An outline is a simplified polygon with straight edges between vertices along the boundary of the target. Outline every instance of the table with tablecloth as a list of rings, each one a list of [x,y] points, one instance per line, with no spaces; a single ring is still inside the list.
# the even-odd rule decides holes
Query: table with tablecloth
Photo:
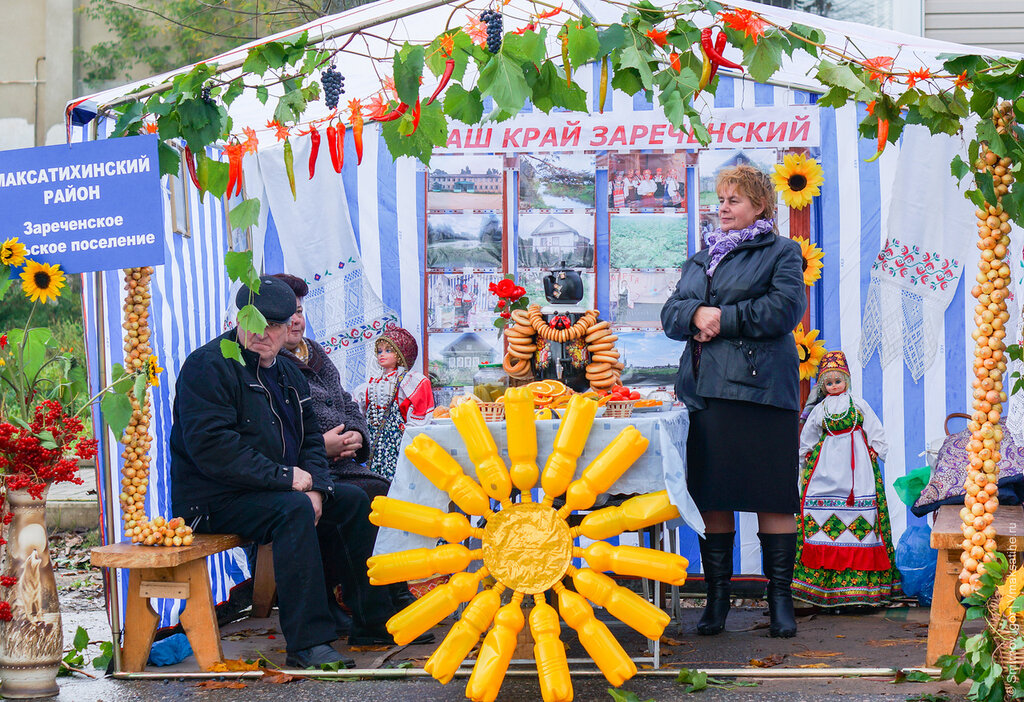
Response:
[[[696,506],[686,488],[685,447],[689,421],[684,409],[639,413],[624,419],[597,417],[594,422],[583,452],[577,464],[575,478],[579,477],[586,466],[627,426],[632,425],[651,442],[643,455],[613,484],[608,493],[598,497],[595,509],[606,503],[609,495],[632,495],[667,490],[671,501],[679,509],[680,521],[703,536],[704,525]],[[405,449],[417,435],[424,433],[448,451],[469,476],[476,477],[475,466],[469,461],[464,444],[454,425],[449,420],[420,427],[408,427],[404,435],[395,474],[388,496],[394,498],[447,511],[450,499],[446,493],[438,489],[412,465],[405,455]],[[436,544],[436,540],[396,529],[384,528],[379,531],[374,553],[381,554],[416,548],[430,548]],[[537,462],[542,471],[550,453],[559,424],[558,419],[536,421],[538,454]],[[502,459],[510,465],[504,421],[487,424],[493,436]]]

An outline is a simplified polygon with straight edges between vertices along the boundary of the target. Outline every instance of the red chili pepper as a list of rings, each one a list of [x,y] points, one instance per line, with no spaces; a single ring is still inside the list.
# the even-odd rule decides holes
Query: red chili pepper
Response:
[[[195,157],[190,148],[186,145],[184,149],[184,155],[188,172],[193,183],[196,188],[201,190],[200,184],[196,169]]]
[[[878,130],[877,151],[874,156],[866,160],[866,162],[872,162],[878,159],[881,155],[886,147],[889,129],[889,119],[878,119]]]
[[[341,168],[339,164],[338,149],[336,135],[336,129],[332,124],[327,126],[326,133],[332,166],[337,173],[341,173]]]
[[[712,27],[706,27],[701,32],[701,44],[703,48],[712,62],[730,68],[743,70],[741,65],[725,59],[712,43],[711,37],[712,31]]]
[[[311,151],[309,161],[309,179],[313,179],[315,172],[316,163],[321,139],[319,132],[313,124],[310,127]]]
[[[670,64],[673,70],[677,72],[677,73],[681,71],[681,64],[679,54],[676,52],[672,52],[669,57],[670,59]]]
[[[337,125],[336,134],[338,157],[338,163],[335,170],[340,174],[344,163],[344,145],[346,128],[344,123],[339,120]]]
[[[379,118],[378,122],[386,122],[395,120],[401,117],[408,110],[408,105],[403,102],[398,105],[395,109]]]
[[[453,58],[446,59],[445,69],[435,90],[426,103],[428,105],[432,103],[439,95],[448,83],[453,73],[455,66],[455,62]]]
[[[233,138],[232,142],[223,147],[223,152],[228,157],[229,172],[227,185],[225,193],[228,198],[241,193],[243,176],[242,171],[242,161],[245,151],[245,145]]]
[[[720,30],[719,33],[715,39],[714,48],[717,54],[720,56],[726,45],[727,39],[725,32]],[[713,80],[719,68],[719,64],[713,62],[709,79],[709,84],[711,80]]]
[[[420,102],[419,99],[413,109],[412,115],[413,125],[412,130],[409,135],[410,136],[415,133],[418,128],[421,112],[421,107]]]

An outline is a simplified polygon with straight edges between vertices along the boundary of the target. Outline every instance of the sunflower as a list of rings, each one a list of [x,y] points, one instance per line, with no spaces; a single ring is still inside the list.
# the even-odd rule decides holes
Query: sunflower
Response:
[[[19,242],[17,237],[5,240],[0,247],[0,264],[12,267],[17,267],[22,265],[25,261],[25,256],[27,252],[25,245]]]
[[[800,379],[806,380],[813,378],[820,363],[826,352],[824,343],[816,338],[820,331],[815,329],[805,334],[802,323],[794,330],[793,334],[797,348],[800,363],[799,367]]]
[[[158,374],[163,372],[163,368],[159,367],[157,357],[154,355],[149,355],[146,365],[149,385],[155,386],[159,386],[159,381]]]
[[[810,243],[808,239],[798,238],[802,255],[803,278],[805,285],[809,287],[821,278],[821,273],[823,266],[822,259],[824,254],[822,250]]]
[[[61,272],[59,264],[47,264],[29,260],[21,274],[23,280],[22,287],[25,295],[34,302],[40,300],[44,303],[50,298],[56,300],[61,294],[60,289],[65,286],[65,274]]]
[[[772,176],[776,190],[782,193],[784,202],[791,208],[802,209],[811,202],[812,197],[820,194],[819,186],[824,182],[822,167],[813,159],[808,159],[802,154],[789,154],[784,157],[784,163],[775,165],[775,172]]]

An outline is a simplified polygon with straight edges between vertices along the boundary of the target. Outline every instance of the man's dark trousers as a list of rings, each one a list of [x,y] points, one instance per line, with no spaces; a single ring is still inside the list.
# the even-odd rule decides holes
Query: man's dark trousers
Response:
[[[393,612],[386,587],[369,586],[366,562],[372,552],[376,529],[369,521],[369,499],[364,491],[352,485],[334,482],[334,498],[324,501],[320,521],[314,527],[314,511],[309,496],[297,491],[254,491],[219,501],[211,506],[209,515],[197,525],[197,531],[211,533],[234,533],[260,544],[273,543],[274,570],[281,627],[289,653],[338,639],[327,593],[338,583],[325,582],[325,570],[339,578],[347,605],[352,611],[356,629],[383,624]],[[329,552],[321,553],[320,542],[331,545]]]

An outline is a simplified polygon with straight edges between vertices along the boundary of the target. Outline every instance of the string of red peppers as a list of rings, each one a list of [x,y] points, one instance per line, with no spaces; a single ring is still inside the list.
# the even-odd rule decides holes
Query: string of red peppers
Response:
[[[725,32],[720,30],[718,35],[712,43],[712,27],[706,27],[701,32],[701,39],[700,43],[703,61],[702,66],[702,71],[698,87],[694,94],[695,98],[714,78],[718,70],[722,66],[735,69],[742,70],[742,65],[724,58],[721,53],[725,48],[727,40]]]

